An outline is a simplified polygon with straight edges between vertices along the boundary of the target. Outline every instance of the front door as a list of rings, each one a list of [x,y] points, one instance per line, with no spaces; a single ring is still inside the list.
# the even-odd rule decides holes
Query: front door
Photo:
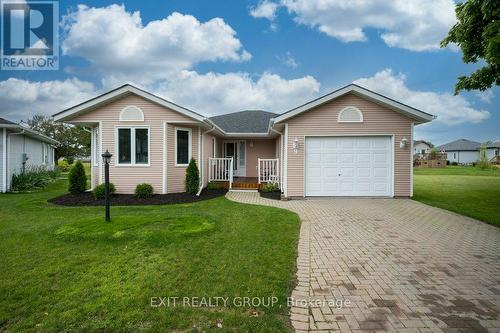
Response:
[[[234,158],[233,168],[235,177],[246,177],[246,140],[240,140],[238,141],[224,141],[224,157],[228,158],[229,156]]]

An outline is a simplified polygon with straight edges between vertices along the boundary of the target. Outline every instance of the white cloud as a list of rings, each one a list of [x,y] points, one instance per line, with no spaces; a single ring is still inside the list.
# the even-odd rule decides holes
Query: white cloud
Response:
[[[265,18],[271,21],[275,19],[276,15],[276,10],[277,10],[279,6],[277,3],[266,0],[261,0],[257,5],[257,6],[251,8],[250,11],[250,15],[255,18]]]
[[[364,30],[370,28],[381,30],[381,37],[387,45],[417,51],[435,50],[439,48],[439,44],[456,21],[454,9],[455,5],[454,0],[395,0],[391,1],[369,0],[281,0],[281,5],[287,8],[289,13],[294,14],[296,22],[313,27],[328,35],[344,42],[365,41],[367,37]]]
[[[167,77],[173,72],[191,68],[200,62],[213,61],[248,61],[252,56],[244,50],[234,30],[220,18],[215,18],[203,23],[190,15],[185,15],[175,12],[161,20],[151,21],[144,26],[139,12],[127,12],[124,6],[115,4],[107,7],[97,8],[79,5],[77,10],[65,16],[63,22],[65,37],[62,46],[64,54],[85,57],[92,65],[92,69],[104,76],[112,76],[116,79],[123,80],[141,78],[141,82],[146,84]]]
[[[285,56],[282,57],[280,56],[277,57],[279,61],[280,61],[286,66],[292,68],[297,68],[298,66],[298,64],[295,59],[291,53],[292,52],[287,52]]]
[[[391,69],[385,69],[368,78],[362,78],[355,81],[355,83],[421,110],[438,116],[436,121],[450,126],[465,123],[478,123],[489,118],[490,114],[488,111],[476,109],[472,106],[470,102],[462,96],[455,96],[449,93],[439,93],[427,91],[419,91],[408,88],[405,81],[406,79],[405,75],[401,74],[394,75]]]
[[[490,103],[493,98],[494,98],[494,94],[492,90],[490,88],[489,90],[483,91],[479,91],[475,93],[478,98],[482,101],[486,103]]]
[[[213,73],[199,74],[193,71],[184,71],[171,80],[160,83],[156,88],[156,92],[168,99],[206,115],[216,115],[248,109],[261,109],[276,112],[283,112],[316,96],[321,85],[311,76],[288,80],[284,79],[277,74],[265,73],[255,79],[247,73],[231,73],[223,74]]]
[[[96,90],[94,84],[76,79],[69,79],[62,81],[53,81],[35,82],[14,78],[10,78],[4,81],[0,81],[0,103],[1,117],[14,121],[24,120],[34,115],[39,113],[47,115],[51,115],[67,107],[75,105],[96,95]]]

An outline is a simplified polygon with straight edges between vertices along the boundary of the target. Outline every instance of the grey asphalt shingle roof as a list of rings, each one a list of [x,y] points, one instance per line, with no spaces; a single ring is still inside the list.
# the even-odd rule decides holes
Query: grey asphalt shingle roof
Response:
[[[443,145],[436,147],[440,150],[451,151],[472,151],[480,149],[481,143],[464,139],[459,139]]]
[[[17,124],[15,123],[10,121],[3,118],[0,118],[0,124],[15,125]]]
[[[267,133],[270,119],[278,116],[278,114],[270,112],[258,110],[247,110],[208,118],[226,132],[231,133]]]

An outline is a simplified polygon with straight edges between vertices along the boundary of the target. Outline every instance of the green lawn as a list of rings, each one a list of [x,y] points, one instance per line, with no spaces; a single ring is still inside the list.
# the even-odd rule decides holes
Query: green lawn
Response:
[[[474,167],[451,166],[449,167],[440,169],[436,168],[415,168],[414,173],[414,199],[430,205],[442,208],[475,218],[500,227],[500,169],[481,170]]]
[[[291,212],[269,207],[245,205],[219,198],[194,204],[166,206],[144,206],[112,207],[112,223],[106,224],[103,220],[103,207],[73,208],[55,206],[47,203],[46,199],[65,193],[66,181],[58,181],[42,191],[26,194],[0,194],[0,331],[113,331],[117,332],[158,331],[212,331],[222,324],[222,331],[290,331],[287,314],[286,299],[294,285],[295,260],[299,231],[299,218]],[[150,307],[151,297],[230,297],[229,305],[212,308],[176,307]],[[238,302],[238,297],[268,297],[277,296],[280,304],[273,307],[239,307],[230,305]]]

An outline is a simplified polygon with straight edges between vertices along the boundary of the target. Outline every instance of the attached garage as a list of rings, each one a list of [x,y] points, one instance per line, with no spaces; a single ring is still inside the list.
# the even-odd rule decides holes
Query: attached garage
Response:
[[[305,137],[305,196],[377,196],[388,197],[393,195],[393,145],[391,136],[347,136],[343,137]]]

